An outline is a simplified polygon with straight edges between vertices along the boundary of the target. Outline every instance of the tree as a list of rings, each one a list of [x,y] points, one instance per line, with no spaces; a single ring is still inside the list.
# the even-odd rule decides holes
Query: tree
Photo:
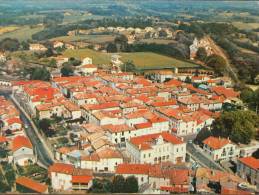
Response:
[[[226,64],[227,64],[226,60],[222,57],[218,55],[214,54],[212,55],[208,57],[207,56],[206,63],[207,65],[213,68],[214,68],[215,72],[216,73],[220,75],[223,75],[224,71],[225,73]]]
[[[112,193],[121,193],[125,191],[125,180],[123,176],[119,175],[118,175],[114,177],[112,184]]]
[[[136,70],[136,68],[135,63],[134,65],[132,61],[128,61],[126,62],[125,63],[121,65],[121,70],[124,72],[135,72]]]
[[[205,48],[203,47],[199,47],[196,54],[196,59],[197,59],[204,62],[205,61],[207,57],[207,53]]]
[[[50,137],[54,135],[54,131],[51,129],[51,125],[52,121],[48,119],[43,119],[41,120],[40,120],[38,124],[39,126],[39,127],[47,137]]]
[[[48,70],[44,67],[43,68],[37,67],[38,68],[33,68],[30,77],[31,80],[38,80],[49,81],[50,79],[50,74]]]
[[[197,135],[195,139],[195,143],[196,142],[199,144],[201,144],[203,140],[204,140],[210,136],[212,135],[211,131],[206,128],[205,128],[201,130],[200,130]]]
[[[19,49],[20,45],[19,41],[16,39],[7,38],[3,39],[0,43],[0,49],[4,50],[5,51],[17,51]]]
[[[138,191],[138,181],[135,176],[130,176],[126,178],[125,183],[125,187],[124,191],[125,189],[124,193],[137,193]]]
[[[116,53],[117,52],[117,48],[115,44],[114,43],[110,43],[108,44],[106,49],[108,53]]]
[[[244,102],[249,104],[253,102],[254,100],[254,98],[255,94],[253,90],[249,88],[244,88],[241,92],[240,97],[242,100]]]
[[[185,80],[186,83],[192,83],[192,80],[188,75]]]
[[[49,66],[52,67],[57,67],[57,63],[55,59],[51,59],[49,63]]]
[[[114,42],[116,46],[118,52],[119,51],[126,51],[128,47],[128,40],[126,36],[124,35],[118,35],[120,36],[116,36]]]
[[[106,179],[101,179],[103,180],[98,179],[94,179],[93,182],[93,184],[90,190],[90,192],[97,193],[110,193],[112,190],[112,184],[110,180]]]
[[[72,58],[69,58],[68,62],[66,62],[62,65],[67,66],[77,66],[81,65],[82,62],[79,60],[74,58],[74,57],[70,57]]]
[[[72,67],[69,65],[65,65],[61,68],[61,72],[62,76],[69,76],[73,75],[73,71],[74,72]]]
[[[29,50],[29,43],[25,41],[22,41],[21,44],[21,48],[24,50]]]
[[[238,111],[235,111],[223,112],[220,117],[215,120],[212,125],[212,134],[215,136],[219,136],[227,138],[228,137],[233,141],[236,143],[240,143],[247,144],[255,137],[256,129],[258,127],[258,123],[259,121],[258,117],[254,112],[250,111],[236,110]]]

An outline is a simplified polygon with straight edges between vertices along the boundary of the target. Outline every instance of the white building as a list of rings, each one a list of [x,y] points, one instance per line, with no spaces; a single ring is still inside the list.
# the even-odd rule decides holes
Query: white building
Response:
[[[60,192],[64,191],[81,190],[88,190],[92,185],[92,181],[93,177],[91,171],[86,169],[77,169],[72,165],[61,163],[54,163],[54,164],[50,166],[48,170],[49,174],[49,178],[51,179],[51,185],[54,191],[58,191]]]
[[[138,181],[138,185],[140,186],[144,184],[148,184],[149,180],[149,170],[151,167],[151,165],[149,164],[119,164],[116,170],[116,175],[121,175],[125,178],[129,177],[130,176],[134,176],[136,177]]]
[[[47,49],[44,45],[40,44],[36,43],[38,44],[30,44],[29,46],[29,50],[34,51],[46,51]]]
[[[100,150],[102,151],[95,152],[87,156],[82,156],[81,159],[81,168],[86,169],[90,169],[94,171],[95,172],[105,172],[114,173],[116,168],[118,165],[123,163],[123,158],[121,154],[117,151],[114,149],[109,148],[105,148],[105,149]]]
[[[138,163],[149,163],[154,164],[168,161],[174,163],[178,163],[185,162],[186,152],[186,143],[185,143],[179,138],[171,134],[166,132],[161,132],[163,133],[151,134],[132,138],[128,141],[126,143],[126,150],[129,155],[131,158],[131,162]]]
[[[82,60],[82,65],[86,65],[93,64],[93,62],[92,58],[87,57]]]
[[[6,57],[5,53],[0,51],[0,62],[5,62],[6,61]]]
[[[20,166],[25,166],[35,162],[35,158],[33,153],[33,149],[32,145],[30,141],[27,137],[21,136],[17,136],[13,139],[12,143],[13,161],[14,163],[19,165]]]
[[[221,161],[235,159],[239,157],[239,148],[228,139],[226,138],[216,137],[210,136],[203,141],[203,149],[213,160],[217,161]]]
[[[258,190],[259,188],[259,159],[257,159],[253,157],[243,157],[245,158],[240,158],[237,162],[237,174],[242,178],[246,180],[253,185],[255,185]]]

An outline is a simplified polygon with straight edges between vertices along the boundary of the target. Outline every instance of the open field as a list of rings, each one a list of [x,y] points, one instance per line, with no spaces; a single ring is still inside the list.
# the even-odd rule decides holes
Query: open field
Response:
[[[23,26],[18,29],[11,32],[5,33],[1,35],[0,36],[0,40],[4,39],[5,38],[15,38],[19,40],[20,41],[25,41],[32,38],[31,37],[31,36],[36,33],[42,30],[43,30],[44,27],[40,26],[35,27],[31,28],[28,26]]]
[[[75,35],[71,36],[65,36],[57,37],[50,40],[55,40],[66,41],[70,42],[83,41],[91,43],[99,43],[110,42],[114,40],[115,36],[113,35]]]
[[[127,60],[131,61],[140,69],[154,69],[171,68],[175,67],[190,68],[199,67],[199,65],[185,61],[180,60],[170,57],[165,56],[158,54],[150,52],[136,52],[134,53],[123,53],[119,54],[122,56],[122,61],[126,62]]]
[[[64,56],[69,57],[74,57],[82,60],[83,58],[88,57],[89,57],[93,59],[93,63],[98,65],[99,64],[106,64],[110,63],[111,59],[111,54],[107,53],[98,52],[90,49],[79,49],[77,50],[66,50],[63,54]]]
[[[121,60],[124,62],[128,61],[132,61],[137,67],[139,69],[156,69],[171,68],[175,67],[192,68],[199,67],[199,65],[189,62],[180,60],[173,58],[150,52],[135,52],[131,53],[122,53],[118,54],[122,56]],[[86,57],[90,57],[93,59],[93,63],[96,64],[109,64],[111,59],[112,54],[108,53],[104,53],[88,49],[81,49],[77,50],[67,50],[64,52],[64,56],[70,57],[74,57],[82,59]]]
[[[20,27],[14,26],[8,26],[6,27],[0,27],[0,35],[4,34],[5,33],[11,32],[16,30]]]
[[[233,22],[232,24],[236,27],[240,29],[252,30],[253,29],[259,28],[259,23],[251,23],[237,22]]]

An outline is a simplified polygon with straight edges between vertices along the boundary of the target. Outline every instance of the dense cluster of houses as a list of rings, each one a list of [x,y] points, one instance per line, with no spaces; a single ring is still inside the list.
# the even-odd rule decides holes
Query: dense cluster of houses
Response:
[[[196,136],[198,132],[205,128],[209,129],[212,123],[220,114],[223,104],[227,102],[238,102],[239,93],[235,92],[226,78],[214,78],[205,75],[199,76],[188,75],[192,84],[184,82],[187,76],[179,73],[172,74],[171,80],[156,82],[149,80],[142,76],[137,76],[132,73],[110,73],[100,70],[93,65],[91,58],[85,58],[81,66],[79,66],[82,76],[55,77],[49,82],[33,80],[29,81],[17,81],[12,83],[13,93],[22,95],[24,102],[30,111],[31,116],[40,120],[60,117],[66,122],[72,123],[75,127],[72,132],[74,138],[73,145],[66,145],[55,148],[55,163],[48,169],[52,189],[56,191],[77,190],[88,190],[91,186],[95,174],[106,173],[127,176],[133,175],[137,178],[139,185],[148,193],[185,193],[195,189],[199,192],[210,192],[216,184],[220,185],[222,191],[229,192],[238,191],[237,185],[247,180],[254,185],[258,185],[258,161],[249,156],[258,148],[258,144],[254,146],[243,146],[234,144],[228,138],[209,137],[203,141],[203,152],[215,161],[238,159],[238,168],[240,177],[223,172],[202,168],[192,171],[186,163],[186,139],[190,136]],[[4,121],[3,130],[10,130],[14,133],[23,132],[18,113],[14,106],[7,100],[1,97],[1,120]],[[33,148],[29,140],[25,136],[18,134],[13,138],[13,148],[19,149],[23,146],[27,150],[26,154],[18,152],[13,158],[14,163],[22,163],[22,157],[27,157],[33,164]],[[193,87],[197,82],[199,87]],[[161,71],[154,74],[163,74]]]

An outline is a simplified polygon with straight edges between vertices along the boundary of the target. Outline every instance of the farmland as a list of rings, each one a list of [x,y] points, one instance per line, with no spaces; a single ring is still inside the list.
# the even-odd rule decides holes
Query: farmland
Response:
[[[161,55],[150,52],[134,52],[130,53],[120,53],[121,59],[124,62],[131,61],[136,65],[138,69],[156,69],[171,68],[175,67],[190,68],[199,67],[199,65],[190,62],[179,60],[174,58]],[[108,64],[110,63],[111,55],[113,54],[98,52],[93,50],[87,49],[80,49],[78,50],[68,50],[64,52],[64,56],[71,57],[75,57],[81,59],[85,57],[90,57],[93,59],[93,63],[96,64]]]
[[[5,38],[15,38],[19,40],[20,41],[25,41],[31,39],[31,36],[36,33],[44,29],[42,28],[44,27],[40,26],[32,27],[32,28],[28,26],[25,26],[21,27],[17,29],[10,32],[4,33],[5,34],[0,34],[0,40],[4,39]]]
[[[3,33],[8,33],[14,31],[18,29],[18,27],[14,26],[10,26],[6,27],[0,27],[0,35],[5,34]]]
[[[52,40],[69,41],[69,42],[84,41],[90,43],[100,43],[109,42],[113,41],[115,36],[113,35],[73,35],[71,36],[63,36],[52,39]]]

